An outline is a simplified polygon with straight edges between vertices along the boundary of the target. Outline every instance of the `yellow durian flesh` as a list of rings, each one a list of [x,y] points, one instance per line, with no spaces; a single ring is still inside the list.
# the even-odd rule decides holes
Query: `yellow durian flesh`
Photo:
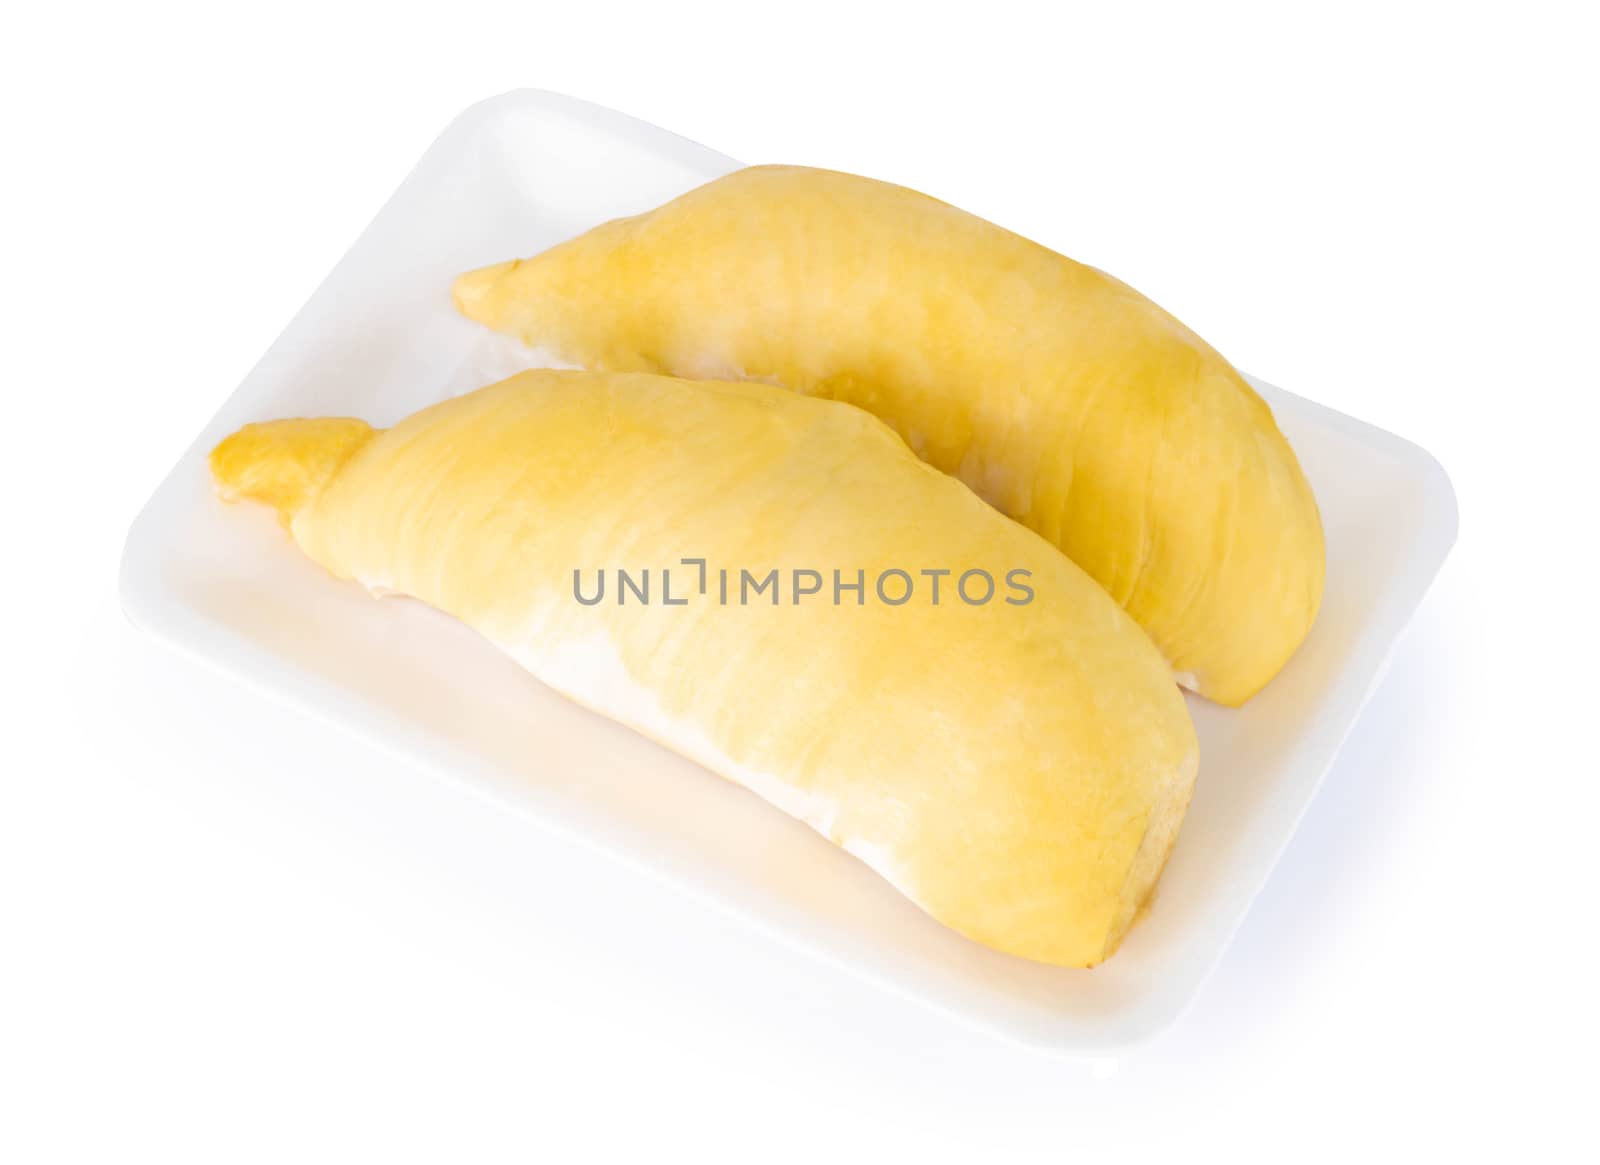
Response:
[[[221,494],[277,505],[296,544],[335,576],[420,599],[465,621],[551,686],[769,798],[862,858],[939,921],[989,946],[1046,963],[1087,967],[1110,955],[1148,897],[1176,836],[1197,771],[1197,742],[1182,697],[1150,640],[1089,577],[1036,535],[998,515],[956,481],[922,464],[884,424],[854,408],[756,384],[693,383],[655,376],[535,371],[428,409],[388,430],[361,432],[353,421],[289,420],[248,427],[219,445],[211,460]],[[821,571],[829,592],[794,602],[717,603],[717,570]],[[831,570],[872,579],[889,569],[952,569],[937,606],[924,586],[903,606],[833,599]],[[587,594],[598,568],[673,569],[674,605],[636,603],[575,601],[572,572],[582,570]],[[970,568],[1031,571],[1032,603],[967,605],[952,594],[953,578]],[[704,597],[683,558],[705,558],[710,576]]]
[[[1321,600],[1324,568],[1322,528],[1310,487],[1266,405],[1222,357],[1165,311],[1117,280],[944,203],[898,186],[833,172],[784,165],[739,170],[646,214],[614,221],[535,257],[468,272],[455,285],[455,302],[466,315],[588,368],[764,381],[861,406],[890,423],[920,456],[1063,549],[1109,591],[1151,635],[1183,682],[1224,705],[1242,704],[1276,674],[1307,635]]]

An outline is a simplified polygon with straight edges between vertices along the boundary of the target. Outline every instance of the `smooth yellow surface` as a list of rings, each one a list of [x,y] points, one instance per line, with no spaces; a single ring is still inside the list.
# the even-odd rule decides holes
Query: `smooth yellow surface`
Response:
[[[1112,952],[1152,889],[1178,830],[1197,770],[1197,744],[1185,704],[1162,658],[1138,626],[1083,572],[1035,534],[997,514],[961,484],[921,463],[889,428],[861,410],[757,384],[695,383],[654,376],[537,371],[439,405],[368,437],[355,421],[289,420],[246,427],[211,455],[221,494],[278,505],[298,546],[336,576],[419,598],[464,620],[559,690],[654,737],[795,812],[876,868],[938,920],[989,946],[1053,964],[1091,966]],[[717,604],[717,571],[814,569],[830,580],[824,593],[792,603]],[[902,607],[832,595],[832,570],[872,580],[888,569],[950,570],[937,606],[924,586]],[[582,571],[587,595],[600,568],[651,569],[654,603],[582,605],[573,598],[573,571]],[[1031,571],[1032,603],[966,604],[952,593],[955,577],[972,568]],[[709,594],[700,596],[685,556],[707,560]],[[660,603],[662,566],[687,606]]]
[[[1223,358],[1166,312],[1119,281],[934,199],[901,187],[836,172],[764,165],[737,171],[645,215],[613,221],[534,258],[469,272],[455,286],[456,303],[466,315],[588,368],[765,381],[859,405],[892,424],[919,455],[1059,546],[1094,577],[1146,628],[1184,683],[1222,704],[1241,704],[1276,674],[1306,636],[1321,600],[1324,559],[1320,518],[1308,484],[1266,405]]]

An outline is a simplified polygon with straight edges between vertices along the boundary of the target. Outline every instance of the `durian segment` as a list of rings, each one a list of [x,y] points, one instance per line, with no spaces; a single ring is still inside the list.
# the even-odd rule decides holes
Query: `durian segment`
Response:
[[[1197,768],[1197,741],[1182,697],[1149,638],[1089,577],[1036,535],[994,512],[961,484],[918,461],[887,426],[858,409],[756,384],[698,383],[654,376],[534,371],[423,411],[382,432],[352,422],[299,420],[250,427],[221,444],[211,460],[221,493],[278,505],[299,548],[337,577],[418,598],[467,622],[547,684],[763,795],[863,859],[938,920],[983,943],[1033,960],[1089,966],[1112,953],[1156,882],[1187,805]],[[651,603],[613,590],[592,606],[597,570],[651,571]],[[783,593],[740,602],[739,578],[777,569]],[[969,570],[986,570],[997,584],[990,602],[963,601],[957,580]],[[875,581],[896,569],[912,576],[913,598],[897,606],[880,598]],[[827,586],[795,598],[796,580],[815,570]],[[721,570],[735,579],[726,605],[719,598]],[[886,595],[897,600],[905,586],[891,575]],[[966,592],[975,601],[985,590],[975,575]]]
[[[1226,705],[1244,703],[1277,673],[1309,632],[1320,602],[1324,575],[1323,533],[1312,491],[1268,407],[1220,355],[1165,311],[1112,277],[913,190],[846,174],[786,165],[738,170],[645,215],[613,221],[531,259],[503,263],[461,276],[453,295],[465,315],[589,368],[769,382],[859,405],[890,423],[920,456],[1060,547],[1106,588],[1152,636],[1183,683]]]

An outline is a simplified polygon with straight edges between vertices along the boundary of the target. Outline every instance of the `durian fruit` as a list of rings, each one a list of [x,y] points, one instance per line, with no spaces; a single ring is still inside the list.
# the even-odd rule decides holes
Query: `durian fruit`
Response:
[[[1055,544],[1097,580],[1148,631],[1183,684],[1224,705],[1243,704],[1278,672],[1308,633],[1320,603],[1324,574],[1323,534],[1313,493],[1268,407],[1221,355],[1161,308],[1116,279],[946,204],[908,189],[847,174],[786,165],[737,170],[646,214],[610,222],[533,258],[466,273],[455,285],[455,302],[467,316],[590,369],[767,382],[861,406],[892,425],[920,456]]]
[[[1035,961],[1087,967],[1111,955],[1151,892],[1179,830],[1198,767],[1196,736],[1181,694],[1149,637],[1087,575],[1034,533],[1002,517],[955,480],[921,463],[888,427],[862,410],[758,384],[700,383],[650,375],[533,371],[424,410],[385,431],[353,419],[291,419],[248,425],[217,446],[210,463],[221,496],[273,505],[299,549],[338,578],[421,600],[466,622],[549,686],[749,788],[858,856],[939,921],[982,943]],[[611,585],[596,602],[601,570]]]

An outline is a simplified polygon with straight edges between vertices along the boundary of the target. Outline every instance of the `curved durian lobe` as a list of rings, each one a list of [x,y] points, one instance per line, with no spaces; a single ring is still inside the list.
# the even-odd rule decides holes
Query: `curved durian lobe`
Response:
[[[223,445],[216,460],[230,490],[292,511],[291,535],[304,552],[335,575],[421,599],[474,627],[548,685],[750,788],[855,854],[941,922],[989,946],[1043,962],[1087,967],[1110,955],[1149,896],[1181,823],[1198,767],[1196,738],[1183,699],[1150,639],[1090,577],[1035,534],[999,515],[959,482],[921,463],[888,427],[861,410],[763,385],[683,381],[659,376],[537,371],[432,407],[370,437],[346,421],[253,427]],[[613,589],[598,604],[580,601],[573,574],[601,570],[652,571],[651,603],[636,602]],[[1002,588],[1020,570],[1033,599],[1009,604],[1005,588],[975,603],[958,594],[963,574],[982,569]],[[742,594],[744,572],[780,574],[774,590]],[[829,586],[797,594],[805,570]],[[731,575],[728,601],[718,601],[720,570]],[[936,601],[925,570],[945,571]],[[863,590],[834,592],[834,572]],[[663,601],[667,566],[678,604]]]
[[[909,189],[846,174],[786,165],[739,169],[646,214],[610,222],[531,259],[502,263],[460,276],[454,302],[468,316],[588,368],[768,382],[864,407],[892,425],[919,455],[1061,548],[1107,589],[1151,635],[1183,683],[1226,705],[1243,703],[1278,672],[1307,635],[1320,605],[1324,572],[1323,528],[1310,487],[1266,404],[1218,353],[1161,308],[1116,279],[946,204]]]

